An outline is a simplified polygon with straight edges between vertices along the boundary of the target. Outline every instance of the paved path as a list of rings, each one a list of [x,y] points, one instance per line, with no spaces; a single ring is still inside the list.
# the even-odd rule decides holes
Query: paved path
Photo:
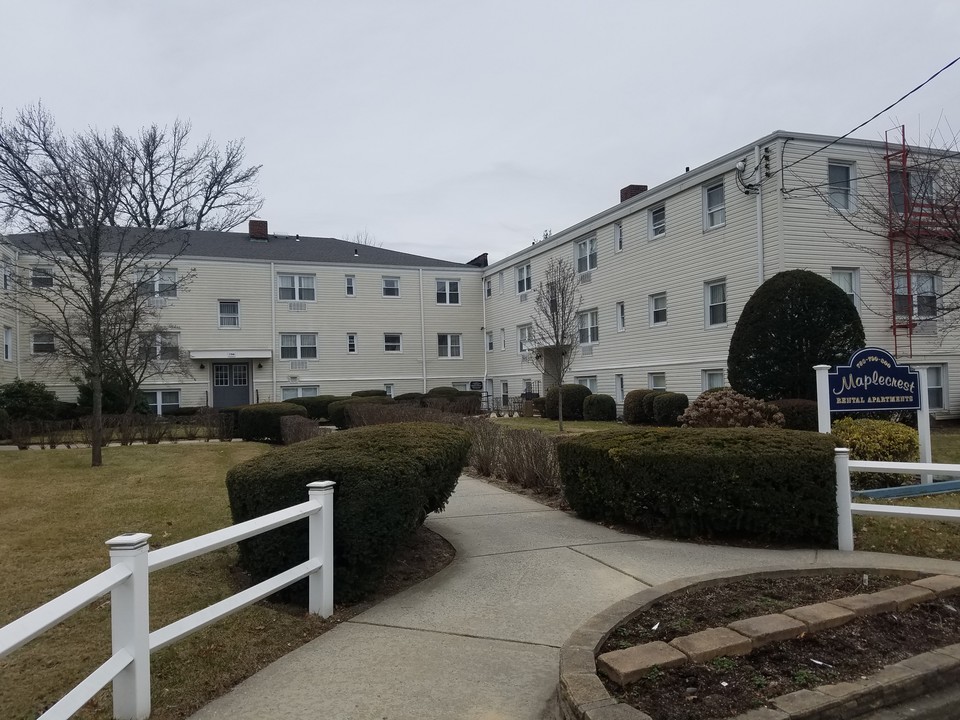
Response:
[[[316,718],[335,720],[538,720],[546,716],[556,686],[560,646],[579,625],[614,602],[641,589],[675,579],[717,571],[768,566],[847,563],[876,559],[878,555],[810,550],[764,550],[680,543],[627,535],[582,520],[472,478],[463,477],[446,510],[426,523],[456,546],[457,559],[437,575],[385,601],[277,661],[192,717],[196,720],[276,720]]]

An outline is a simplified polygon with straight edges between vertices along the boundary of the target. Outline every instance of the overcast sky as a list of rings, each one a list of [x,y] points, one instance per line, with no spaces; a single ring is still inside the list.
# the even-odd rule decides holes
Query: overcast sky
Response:
[[[619,188],[632,183],[655,185],[779,129],[839,136],[870,117],[960,54],[960,2],[923,0],[712,2],[625,0],[372,0],[368,1],[136,0],[5,0],[2,5],[4,70],[0,78],[0,104],[5,116],[41,99],[64,130],[118,126],[129,130],[189,118],[198,138],[208,134],[219,142],[244,137],[249,162],[263,165],[260,188],[267,200],[262,213],[272,232],[341,237],[365,230],[386,247],[462,262],[487,251],[491,261],[513,253],[551,229],[556,232],[619,202]],[[925,138],[935,126],[960,132],[960,63],[856,136],[882,139],[884,129],[903,122],[911,139]]]

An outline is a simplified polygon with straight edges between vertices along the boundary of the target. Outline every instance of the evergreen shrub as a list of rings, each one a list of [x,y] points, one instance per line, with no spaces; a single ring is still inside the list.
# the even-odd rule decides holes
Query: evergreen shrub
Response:
[[[917,430],[896,422],[872,419],[857,419],[847,417],[834,421],[831,431],[839,446],[850,448],[850,459],[889,462],[910,462],[919,460],[919,436]],[[903,474],[851,472],[851,485],[854,489],[863,490],[885,487],[895,487],[913,483],[915,476]]]
[[[452,399],[457,397],[461,391],[451,386],[439,386],[430,389],[426,394],[427,397],[434,398],[440,397],[445,398]]]
[[[704,536],[728,536],[786,543],[809,542],[830,545],[836,541],[836,518],[834,440],[828,435],[776,429],[735,429],[631,428],[584,434],[560,443],[557,448],[564,494],[573,509],[587,519],[630,523],[644,530],[662,531],[679,537]]]
[[[616,421],[617,409],[616,402],[612,396],[600,393],[588,395],[583,401],[583,416],[585,420],[600,421]]]
[[[379,389],[372,389],[368,390],[362,390],[351,393],[351,397],[386,397],[387,395],[386,390]]]
[[[576,384],[563,384],[562,388],[563,400],[563,420],[583,420],[583,406],[585,398],[592,395],[592,391],[584,385]],[[552,386],[546,393],[544,406],[547,418],[553,420],[559,420],[559,390],[557,386]]]
[[[680,417],[689,405],[688,396],[682,393],[664,392],[652,396],[652,409],[654,422],[658,425],[672,427],[678,426]]]
[[[328,418],[328,407],[330,403],[344,398],[340,396],[330,395],[329,394],[310,397],[302,397],[294,398],[284,401],[302,406],[306,408],[308,418],[316,420]]]
[[[777,400],[767,404],[775,407],[784,417],[784,427],[788,429],[811,431],[818,431],[818,413],[816,401],[796,398]]]
[[[28,421],[32,422],[55,419],[57,404],[56,394],[48,389],[44,383],[35,381],[27,381],[16,378],[13,382],[0,386],[0,409],[4,409],[8,414],[11,421]]]
[[[296,415],[307,418],[307,410],[303,406],[291,403],[265,403],[241,406],[237,412],[237,426],[238,434],[243,440],[276,443],[282,442],[282,435],[281,418],[285,416]]]
[[[658,389],[654,389],[642,397],[640,401],[642,410],[641,414],[645,423],[656,423],[656,419],[654,415],[654,410],[653,405],[656,398],[660,395],[664,394],[666,391]]]
[[[359,600],[375,588],[397,548],[416,530],[428,513],[441,510],[452,493],[469,454],[469,433],[453,426],[429,423],[407,423],[398,425],[382,425],[333,433],[282,448],[239,465],[229,470],[226,481],[233,521],[241,522],[308,500],[307,484],[316,481],[334,481],[334,591],[336,603]],[[239,543],[239,564],[256,583],[307,560],[308,520],[303,520]],[[281,598],[301,604],[306,602],[306,580],[281,591]]]
[[[644,414],[643,405],[643,398],[649,394],[657,392],[649,389],[637,389],[627,393],[624,400],[624,413],[623,418],[625,424],[636,425],[652,422],[652,418],[646,418]]]
[[[373,404],[392,405],[396,402],[391,397],[351,397],[349,398],[341,399],[330,403],[327,410],[328,416],[328,420],[340,429],[346,429],[352,426],[349,414],[349,407],[360,404]]]

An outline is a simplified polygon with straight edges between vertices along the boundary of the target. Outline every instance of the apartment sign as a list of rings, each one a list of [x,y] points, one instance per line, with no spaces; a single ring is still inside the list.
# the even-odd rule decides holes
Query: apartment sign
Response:
[[[828,382],[831,412],[858,412],[888,410],[920,410],[920,391],[919,372],[906,365],[899,365],[894,357],[887,351],[879,348],[865,348],[854,352],[847,365],[838,366],[829,372]]]

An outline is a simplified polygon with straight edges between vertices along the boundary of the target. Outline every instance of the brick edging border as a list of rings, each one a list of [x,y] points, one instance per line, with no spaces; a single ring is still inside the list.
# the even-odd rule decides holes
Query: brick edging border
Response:
[[[851,559],[850,564],[787,566],[720,572],[677,580],[643,590],[610,606],[581,625],[561,647],[559,677],[557,688],[557,715],[560,720],[651,720],[650,716],[628,705],[620,703],[610,695],[597,674],[596,654],[614,629],[647,609],[655,602],[687,590],[710,587],[736,580],[839,574],[862,572],[899,576],[911,580],[931,574],[958,574],[957,563],[918,558],[883,558],[874,563]],[[849,683],[830,687],[859,705],[869,704],[869,696],[880,698],[878,707],[898,702],[945,686],[945,680],[960,678],[960,647],[952,647],[918,655],[885,668],[862,686]],[[821,705],[821,712],[837,709],[846,698],[810,690],[798,691],[811,706],[810,710],[795,715],[775,710],[752,711],[741,718],[759,720],[782,720],[815,716],[814,706]]]

